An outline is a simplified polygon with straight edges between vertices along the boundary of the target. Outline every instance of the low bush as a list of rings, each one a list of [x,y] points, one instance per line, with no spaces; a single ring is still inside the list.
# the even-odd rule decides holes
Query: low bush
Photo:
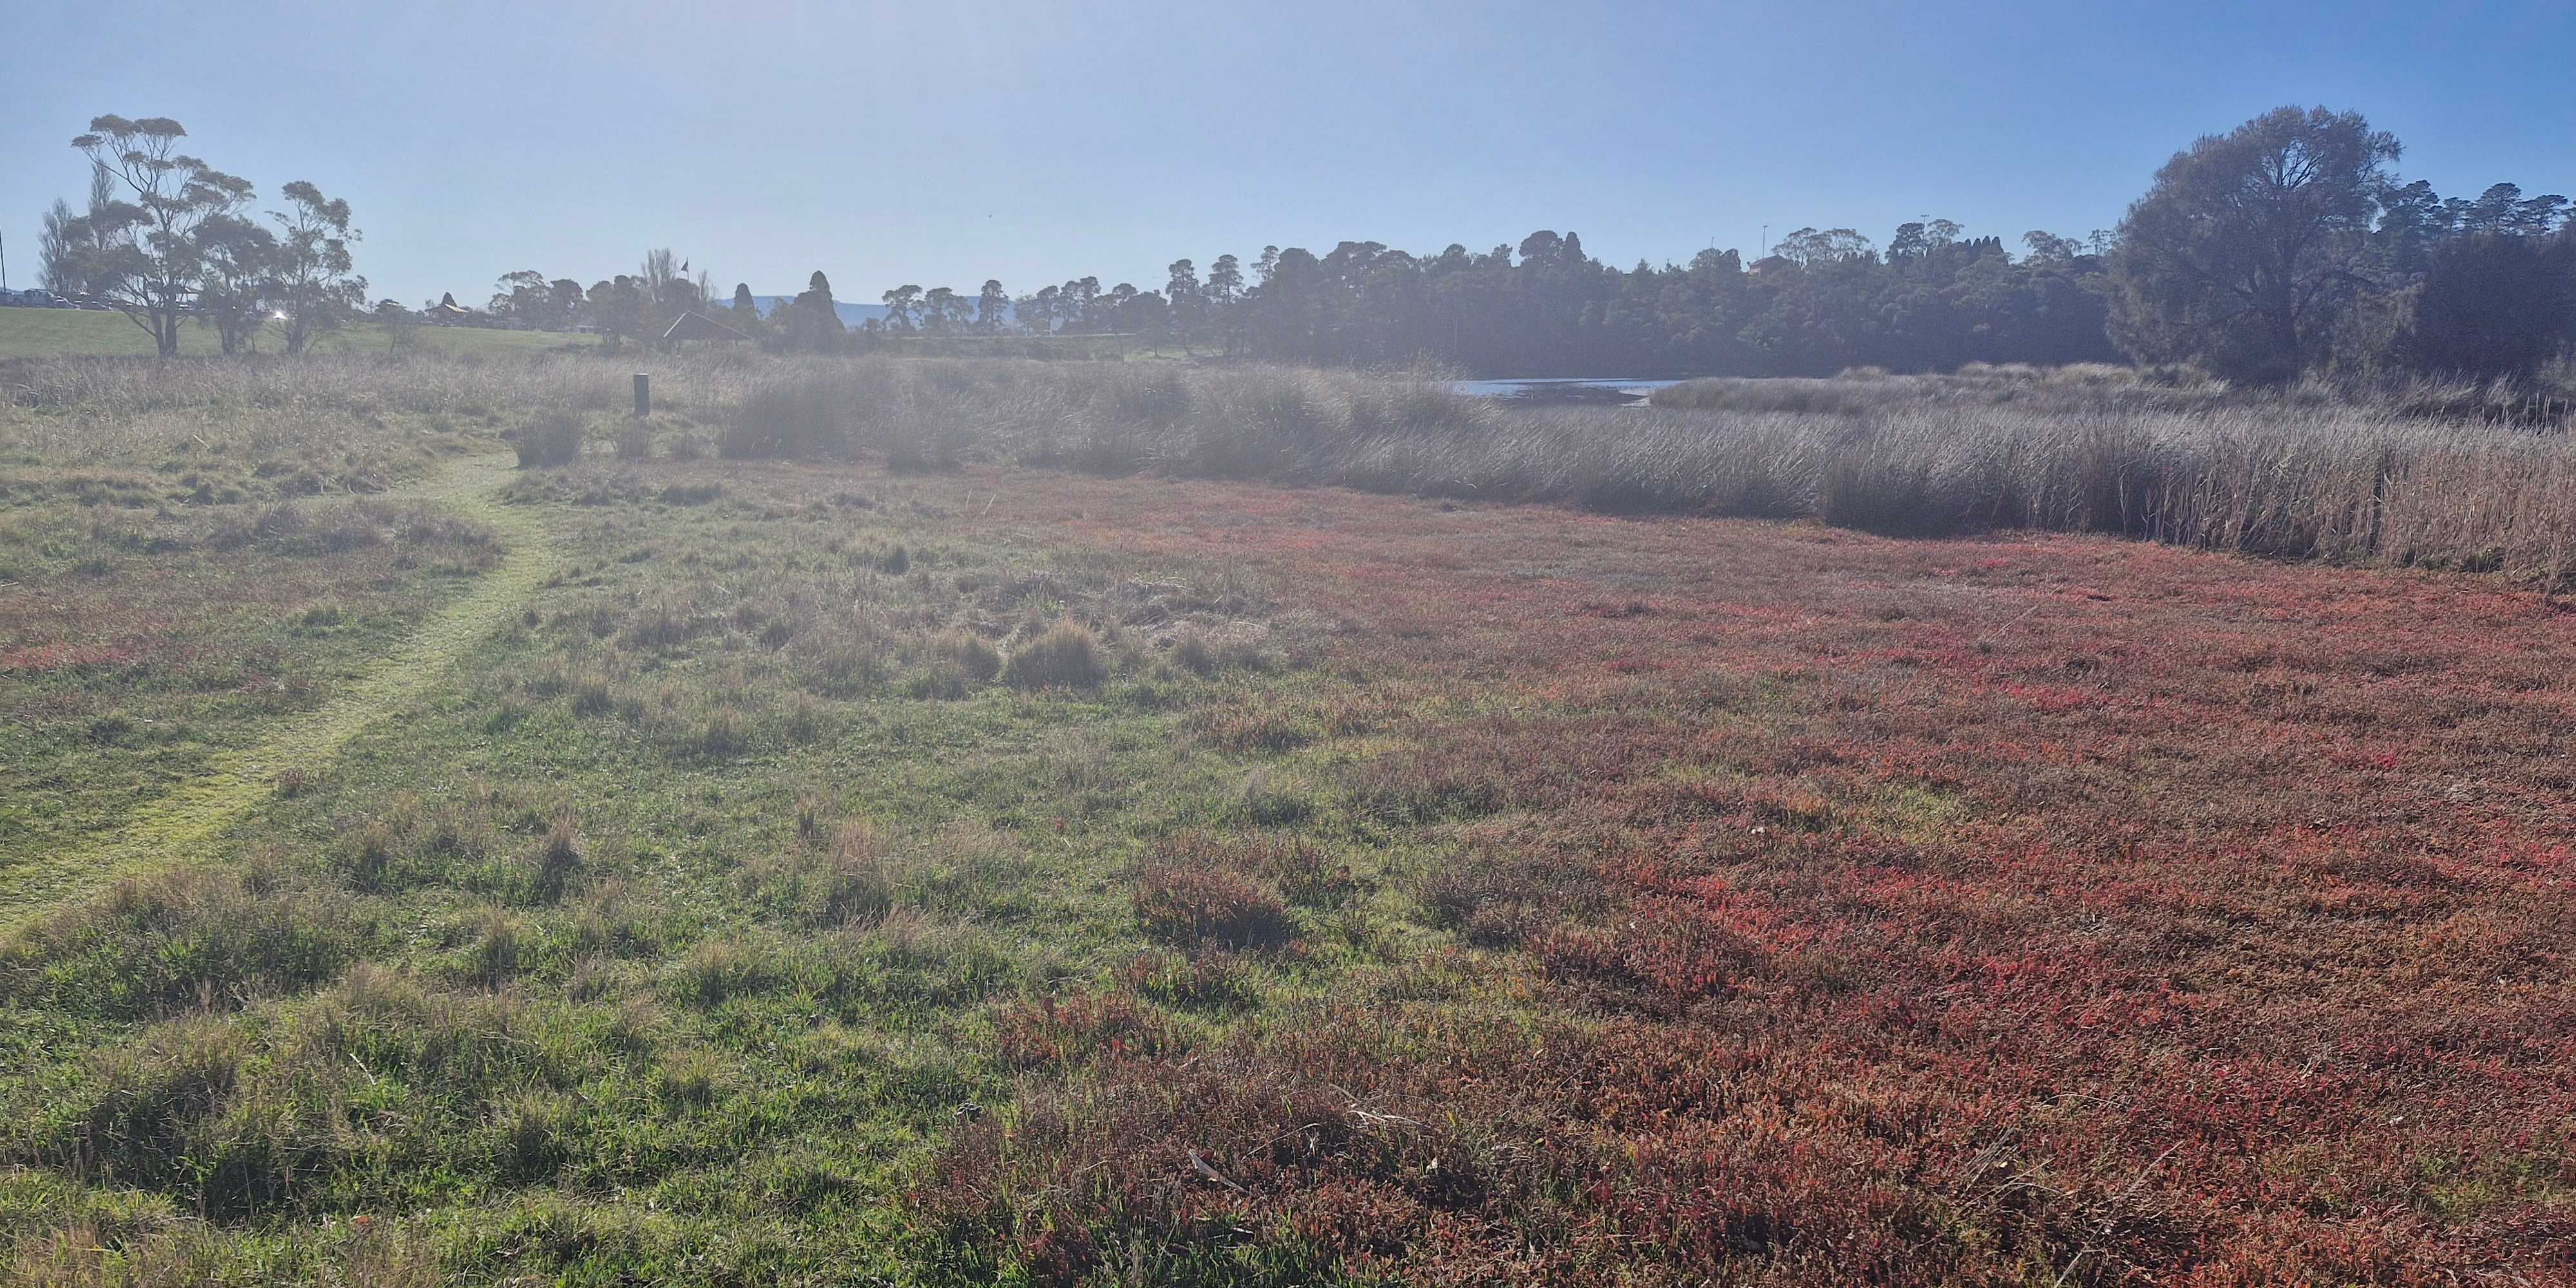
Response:
[[[568,411],[555,411],[540,415],[521,425],[514,433],[512,440],[520,468],[527,469],[566,465],[578,460],[582,453],[587,429],[579,414]]]

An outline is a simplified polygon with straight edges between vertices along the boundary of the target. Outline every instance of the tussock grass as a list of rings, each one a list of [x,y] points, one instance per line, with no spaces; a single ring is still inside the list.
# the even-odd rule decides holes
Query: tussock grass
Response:
[[[1093,633],[1074,623],[1062,623],[1013,650],[1000,673],[1003,683],[1014,689],[1093,688],[1108,678],[1108,669]]]

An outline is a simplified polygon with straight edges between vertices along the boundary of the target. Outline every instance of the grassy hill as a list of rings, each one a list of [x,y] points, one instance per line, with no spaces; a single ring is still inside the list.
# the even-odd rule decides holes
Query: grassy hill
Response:
[[[152,353],[151,337],[119,312],[60,309],[0,308],[0,358],[53,356],[67,354],[140,355]],[[417,343],[444,351],[539,350],[596,343],[592,338],[561,333],[504,331],[467,328],[420,327],[413,332]],[[383,327],[370,321],[314,341],[317,349],[384,349],[393,342]],[[191,324],[182,333],[182,353],[217,353],[220,347],[213,327]],[[281,346],[273,332],[261,338],[261,348],[273,351]]]

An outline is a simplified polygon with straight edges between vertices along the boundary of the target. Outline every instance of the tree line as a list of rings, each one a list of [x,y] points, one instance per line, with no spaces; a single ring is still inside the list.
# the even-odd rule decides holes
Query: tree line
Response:
[[[246,213],[257,195],[251,183],[177,150],[186,132],[176,120],[105,115],[71,143],[92,162],[87,207],[78,212],[58,198],[42,220],[39,273],[47,288],[63,295],[100,299],[118,308],[151,335],[160,356],[177,354],[181,325],[193,320],[216,329],[224,353],[239,352],[273,326],[287,352],[300,353],[314,336],[339,326],[363,306],[367,281],[354,273],[350,245],[359,239],[346,200],[328,198],[311,181],[290,181],[279,191],[286,209],[268,212],[265,224]]]
[[[1159,287],[1081,277],[1015,296],[989,278],[974,292],[906,284],[881,293],[885,317],[844,328],[826,275],[764,317],[746,284],[718,303],[708,274],[658,249],[634,272],[591,282],[529,270],[507,273],[479,310],[445,298],[417,314],[388,299],[374,311],[390,324],[419,319],[599,333],[605,346],[654,345],[675,320],[693,311],[770,348],[844,352],[931,338],[1105,334],[1262,360],[1360,366],[1434,360],[1481,373],[1823,375],[1854,367],[1943,372],[1971,362],[2195,364],[2237,381],[2282,382],[2319,369],[2529,378],[2566,359],[2576,339],[2576,224],[2567,199],[2499,182],[2473,198],[2441,196],[2426,181],[2399,182],[2399,142],[2352,112],[2282,107],[2174,155],[2114,229],[2077,237],[2032,230],[2011,246],[1942,218],[1901,224],[1882,247],[1852,228],[1798,228],[1748,264],[1736,250],[1707,249],[1683,263],[1607,265],[1586,252],[1577,233],[1545,231],[1479,252],[1455,243],[1429,256],[1351,240],[1322,253],[1266,245],[1248,266],[1234,255],[1172,261]],[[57,203],[45,223],[47,284],[114,302],[174,353],[181,320],[216,326],[229,353],[276,324],[290,350],[362,310],[366,283],[351,271],[349,209],[302,182],[287,185],[272,229],[245,217],[251,186],[176,151],[178,123],[104,116],[73,143],[94,162],[88,211]]]
[[[1542,231],[1480,253],[1455,244],[1432,256],[1349,240],[1324,253],[1265,246],[1247,274],[1236,255],[1219,256],[1202,279],[1192,259],[1174,260],[1159,291],[1085,277],[1012,298],[991,280],[975,296],[908,285],[884,293],[888,316],[842,338],[836,321],[799,318],[798,343],[861,346],[902,335],[1109,332],[1269,360],[1358,366],[1435,359],[1478,372],[1515,375],[1656,374],[1823,375],[1863,366],[1910,372],[1951,370],[1970,362],[2194,364],[2233,380],[2277,384],[2321,369],[2367,376],[2414,373],[2529,379],[2568,359],[2576,338],[2576,226],[2568,198],[2498,182],[2470,199],[2397,178],[2398,141],[2354,113],[2282,107],[2175,154],[2116,227],[2080,238],[2032,230],[2013,248],[1941,218],[1899,225],[1883,250],[1853,228],[1798,228],[1750,264],[1734,250],[1704,250],[1685,263],[1614,268],[1586,253],[1577,234]]]

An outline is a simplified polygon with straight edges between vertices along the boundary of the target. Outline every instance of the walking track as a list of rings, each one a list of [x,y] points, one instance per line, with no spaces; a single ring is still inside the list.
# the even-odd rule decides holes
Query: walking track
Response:
[[[462,598],[436,611],[418,630],[319,708],[293,718],[258,745],[230,754],[215,767],[137,809],[118,833],[106,840],[74,843],[55,855],[11,873],[0,891],[0,932],[52,905],[132,873],[189,858],[275,791],[275,778],[286,767],[317,767],[370,724],[399,712],[442,681],[458,658],[515,612],[552,570],[553,558],[542,526],[532,514],[500,502],[497,493],[514,466],[508,456],[486,456],[454,462],[432,481],[398,495],[435,501],[498,532],[506,552],[498,565],[480,576]]]

